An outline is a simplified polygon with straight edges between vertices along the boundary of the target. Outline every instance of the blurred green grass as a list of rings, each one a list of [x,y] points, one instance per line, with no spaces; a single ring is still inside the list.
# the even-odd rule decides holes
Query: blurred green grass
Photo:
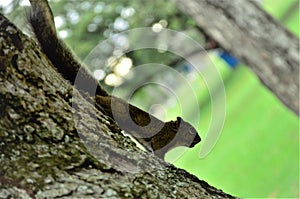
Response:
[[[285,108],[272,93],[265,88],[261,86],[259,81],[253,73],[247,68],[243,66],[239,66],[225,83],[227,114],[225,124],[221,135],[216,145],[210,154],[202,159],[197,158],[200,149],[200,145],[189,151],[181,158],[174,165],[185,169],[199,177],[231,194],[242,197],[298,197],[298,184],[297,178],[299,174],[298,167],[299,156],[298,151],[299,138],[298,131],[298,118],[290,111]],[[206,132],[207,130],[210,118],[209,110],[201,110],[200,132]],[[210,109],[209,106],[204,106],[203,109]],[[206,135],[201,134],[202,138]]]

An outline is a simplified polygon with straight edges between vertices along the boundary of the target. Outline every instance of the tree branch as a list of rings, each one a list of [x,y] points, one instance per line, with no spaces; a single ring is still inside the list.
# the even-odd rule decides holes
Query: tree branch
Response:
[[[217,42],[221,47],[235,55],[239,59],[248,65],[260,79],[264,85],[270,89],[286,106],[299,115],[299,39],[292,34],[279,23],[257,5],[254,1],[242,0],[223,1],[215,0],[176,0],[179,7],[183,11],[191,16],[205,32]]]
[[[18,198],[22,197],[43,198],[67,197],[78,198],[88,197],[99,198],[198,198],[228,198],[232,197],[198,179],[194,176],[163,161],[152,154],[141,150],[127,137],[123,135],[114,122],[95,108],[89,99],[81,96],[55,69],[33,41],[23,34],[0,13],[0,135],[0,198]]]

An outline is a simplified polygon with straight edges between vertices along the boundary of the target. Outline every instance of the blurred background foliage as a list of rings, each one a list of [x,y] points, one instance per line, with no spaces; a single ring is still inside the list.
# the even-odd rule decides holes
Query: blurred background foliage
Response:
[[[167,28],[185,33],[204,47],[207,43],[205,37],[192,19],[179,11],[173,2],[164,0],[96,1],[81,1],[53,0],[51,3],[59,35],[70,47],[81,60],[85,60],[96,78],[110,91],[115,87],[121,88],[125,97],[131,97],[131,102],[164,120],[174,119],[178,116],[182,116],[182,109],[189,112],[183,117],[194,125],[204,140],[212,119],[210,94],[203,76],[214,77],[210,68],[215,67],[222,76],[226,92],[226,120],[218,142],[210,153],[206,157],[199,159],[199,153],[202,143],[192,149],[188,149],[182,156],[174,161],[174,157],[184,149],[176,149],[167,155],[166,160],[192,173],[216,187],[236,196],[247,198],[299,198],[299,118],[289,110],[267,89],[261,84],[255,75],[244,65],[235,61],[231,62],[226,59],[221,49],[215,49],[204,53],[202,49],[185,56],[194,56],[201,64],[201,68],[195,68],[181,58],[167,51],[168,45],[165,50],[149,49],[137,50],[122,54],[131,42],[139,42],[125,34],[120,34],[116,41],[96,48],[103,41],[111,37],[116,33],[140,27],[151,27],[153,31],[158,31],[163,28]],[[259,2],[263,8],[299,37],[299,0],[260,0]],[[26,32],[31,33],[24,16],[29,4],[27,0],[0,0],[0,10]],[[179,84],[176,76],[171,76],[167,68],[158,68],[149,66],[147,71],[141,76],[131,72],[133,67],[150,63],[163,64],[173,68],[186,78],[193,90],[193,94],[187,92],[186,85]],[[152,82],[167,82],[172,87],[171,92],[155,84],[141,86],[132,96],[130,91],[146,78]],[[91,50],[97,57],[98,62],[91,62],[89,54]],[[191,95],[195,96],[198,104],[188,103]],[[214,92],[218,92],[222,85],[214,85]],[[176,100],[179,94],[186,102]]]

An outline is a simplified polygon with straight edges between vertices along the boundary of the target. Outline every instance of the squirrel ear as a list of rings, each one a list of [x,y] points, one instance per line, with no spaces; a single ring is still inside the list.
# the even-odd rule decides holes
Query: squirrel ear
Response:
[[[182,119],[181,117],[177,117],[177,122],[180,123]]]

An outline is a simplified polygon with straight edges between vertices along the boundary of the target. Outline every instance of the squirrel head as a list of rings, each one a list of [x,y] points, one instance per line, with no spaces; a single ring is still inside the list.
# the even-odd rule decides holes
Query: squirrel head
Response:
[[[158,136],[154,136],[151,141],[153,142],[151,144],[155,154],[163,159],[165,154],[172,149],[176,147],[183,146],[191,148],[193,147],[201,141],[201,139],[196,130],[193,126],[186,122],[180,117],[177,117],[177,121],[173,121],[167,122],[164,128],[163,133]]]
[[[192,125],[187,122],[184,121],[181,117],[177,117],[176,123],[177,125],[176,129],[173,130],[177,130],[177,134],[175,138],[176,140],[176,145],[179,146],[184,146],[192,148],[193,147],[201,141],[201,139],[197,131]]]

